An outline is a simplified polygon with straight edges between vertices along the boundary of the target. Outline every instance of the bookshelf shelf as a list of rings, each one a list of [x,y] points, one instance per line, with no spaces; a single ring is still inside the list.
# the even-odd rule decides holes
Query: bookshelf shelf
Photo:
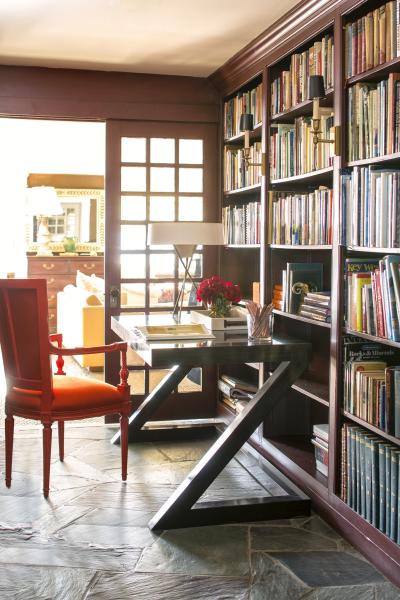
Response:
[[[385,432],[379,428],[348,412],[343,410],[342,413],[346,418],[356,423],[364,428],[369,430],[392,443],[396,445],[400,445],[400,439]]]
[[[321,250],[332,251],[332,245],[306,245],[292,244],[294,245],[286,244],[271,244],[268,246],[272,249],[281,250],[309,250],[307,251],[316,250]]]
[[[272,124],[285,123],[294,119],[300,116],[311,115],[312,111],[312,100],[307,100],[301,103],[300,103],[288,110],[272,115],[270,121]],[[321,102],[321,106],[328,107],[332,105],[334,93],[332,88],[326,91],[326,96]]]
[[[359,337],[370,341],[379,343],[395,347],[400,349],[400,342],[396,342],[388,339],[361,332],[345,327],[344,330],[345,333]]]
[[[290,461],[303,471],[312,477],[322,486],[326,488],[328,485],[328,478],[318,471],[315,466],[314,448],[310,440],[312,436],[306,435],[302,436],[298,435],[290,435],[264,439],[263,447],[277,458],[277,451],[282,454],[285,461]]]
[[[261,183],[257,184],[245,187],[227,191],[224,191],[224,195],[227,197],[234,196],[238,196],[252,193],[261,190]]]
[[[358,82],[367,81],[377,81],[381,79],[387,75],[391,72],[400,72],[400,57],[397,57],[392,60],[384,63],[367,71],[358,74],[346,80],[346,85],[348,86],[354,84]]]
[[[390,154],[385,155],[352,161],[348,162],[347,165],[348,167],[361,166],[376,164],[385,163],[392,163],[400,161],[400,152],[396,153]]]
[[[333,173],[333,167],[328,167],[326,168],[287,178],[283,178],[279,179],[271,180],[270,184],[274,186],[283,185],[288,185],[297,183],[304,184],[317,184],[331,180]]]
[[[233,144],[238,146],[244,143],[244,133],[240,133],[236,135],[225,139],[224,142],[225,145]],[[250,133],[250,141],[256,141],[261,139],[262,126],[262,122],[260,122],[255,125],[253,129]]]
[[[272,311],[275,315],[284,317],[319,327],[327,328],[331,329],[331,324],[325,322],[312,319],[295,314],[289,313],[275,309]]]
[[[329,406],[329,386],[326,384],[318,382],[304,378],[300,378],[292,385],[292,389],[324,405],[325,406]]]
[[[353,252],[357,252],[371,254],[400,254],[400,248],[383,248],[367,247],[351,246],[347,246],[347,250]]]

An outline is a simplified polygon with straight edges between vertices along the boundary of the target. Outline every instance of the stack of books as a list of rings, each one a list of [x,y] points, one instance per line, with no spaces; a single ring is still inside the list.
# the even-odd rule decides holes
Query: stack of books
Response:
[[[305,194],[293,194],[270,192],[270,202],[272,213],[270,236],[270,243],[275,244],[302,245],[327,245],[332,243],[332,208],[333,190],[323,187]]]
[[[311,117],[298,117],[293,124],[279,124],[271,135],[270,144],[270,154],[271,176],[272,180],[291,177],[326,168],[333,164],[333,144],[314,144],[313,138]],[[321,116],[321,139],[332,139],[332,128],[334,124],[333,116]]]
[[[251,383],[230,375],[222,374],[218,381],[218,387],[222,394],[221,400],[225,404],[237,412],[243,410],[249,401],[257,391],[258,387]]]
[[[400,366],[395,364],[400,360],[394,348],[389,347],[374,343],[363,342],[358,339],[345,337],[343,349],[344,367],[344,387],[343,391],[344,403],[344,410],[396,437],[400,437]]]
[[[395,542],[400,543],[400,521],[399,498],[400,464],[400,455],[399,448],[391,444],[358,426],[352,426],[345,424],[342,430],[343,463],[342,492],[342,499],[354,510],[374,526],[378,528]]]
[[[311,441],[314,446],[315,459],[316,463],[316,469],[324,475],[328,477],[328,465],[329,443],[329,428],[328,424],[318,424],[313,426],[313,437]]]
[[[397,1],[390,1],[375,9],[353,22],[348,23],[345,27],[345,69],[346,79],[389,61],[399,56],[400,48],[398,33],[399,27],[399,5]]]
[[[272,300],[273,308],[282,311],[284,310],[283,293],[283,286],[280,284],[275,284],[273,290],[273,296]]]
[[[346,292],[346,324],[350,329],[385,338],[395,341],[400,341],[400,255],[387,255],[380,260],[368,257],[363,259],[353,258],[346,259],[345,264]]]
[[[287,263],[286,268],[282,273],[282,296],[283,306],[282,310],[294,314],[298,314],[302,298],[305,293],[314,292],[320,292],[323,288],[323,267],[322,263]]]
[[[391,73],[387,79],[379,82],[358,83],[348,89],[348,109],[349,113],[348,126],[348,156],[350,161],[380,156],[400,151],[400,120],[399,116],[400,106],[400,74]]]
[[[248,202],[247,204],[238,206],[228,206],[223,208],[223,219],[224,239],[227,244],[260,244],[261,202]]]
[[[333,87],[334,76],[333,69],[334,47],[332,35],[325,35],[321,40],[317,41],[308,49],[301,53],[295,53],[291,55],[291,63],[289,69],[281,72],[278,78],[273,81],[271,87],[271,113],[272,117],[277,114],[290,109],[300,103],[308,100],[309,86],[309,79],[310,75],[323,75],[325,90]]]
[[[330,292],[321,291],[317,293],[310,292],[305,295],[299,309],[298,315],[322,322],[331,322],[331,311]]]
[[[344,245],[385,248],[392,247],[400,247],[400,205],[399,201],[400,189],[400,169],[390,169],[370,167],[353,167],[355,168],[344,172],[341,179],[343,206],[343,213],[341,239]]]
[[[254,166],[254,164],[260,165],[262,161],[262,157],[261,142],[256,142],[250,146],[250,165],[246,170],[243,149],[233,149],[229,147],[224,148],[225,169],[224,170],[225,182],[224,187],[225,191],[229,191],[260,183],[261,179],[261,166]]]
[[[240,134],[240,118],[243,113],[252,113],[254,118],[254,124],[256,125],[262,121],[262,84],[259,84],[257,87],[249,91],[240,93],[227,101],[224,106],[224,138],[227,139]]]

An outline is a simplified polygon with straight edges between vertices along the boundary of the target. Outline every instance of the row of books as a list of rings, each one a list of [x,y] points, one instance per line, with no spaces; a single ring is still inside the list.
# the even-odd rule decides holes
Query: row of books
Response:
[[[313,426],[313,436],[311,441],[314,446],[314,450],[316,466],[316,469],[324,475],[328,477],[328,469],[329,447],[329,428],[328,424],[317,424]]]
[[[399,22],[399,0],[395,0],[386,3],[353,22],[349,23],[345,26],[345,73],[347,78],[351,77],[391,60],[400,55]]]
[[[400,491],[400,453],[398,447],[387,442],[360,427],[344,424],[342,431],[342,498],[350,507],[394,541],[400,544],[400,511],[399,507]]]
[[[400,255],[387,255],[380,259],[366,257],[361,259],[355,258],[346,258],[345,263],[346,307],[346,324],[351,329],[395,341],[400,341],[400,329],[399,325],[400,313]]]
[[[333,144],[314,144],[312,130],[312,120],[308,117],[298,117],[293,124],[280,124],[276,126],[270,140],[270,154],[271,180],[299,175],[331,166],[333,159]],[[322,116],[321,121],[322,139],[330,139],[333,125],[333,117]]]
[[[247,204],[236,206],[228,206],[223,208],[223,221],[224,239],[227,244],[260,244],[261,202],[248,202]]]
[[[270,192],[271,216],[270,243],[275,244],[306,245],[324,245],[332,243],[332,208],[333,192],[330,188],[321,188],[312,192],[303,194],[293,194]]]
[[[325,89],[332,88],[334,81],[333,63],[334,53],[333,35],[325,35],[321,40],[317,41],[308,49],[301,53],[295,53],[291,55],[291,61],[289,70],[285,70],[280,73],[279,77],[274,80],[271,85],[271,115],[273,116],[281,112],[288,110],[302,102],[308,100],[309,90],[309,79],[310,75],[322,75],[324,78]]]
[[[260,84],[252,90],[246,92],[240,93],[227,101],[224,105],[224,138],[227,139],[240,133],[240,118],[243,113],[252,113],[254,118],[254,124],[256,125],[262,121],[262,84]]]
[[[375,343],[363,341],[356,337],[345,336],[343,343],[343,353],[344,369],[343,406],[346,411],[396,437],[400,437],[400,370],[398,353],[394,348]]]
[[[384,248],[393,247],[400,247],[400,170],[375,168],[376,167],[353,167],[355,168],[343,171],[341,184],[343,213],[341,237],[343,243],[349,245]]]
[[[224,175],[225,179],[224,186],[225,191],[228,191],[260,183],[261,179],[261,167],[252,165],[246,168],[243,149],[234,149],[225,147],[224,152],[224,161],[225,166]],[[254,163],[261,164],[262,160],[261,142],[255,142],[250,148],[250,163]]]
[[[330,292],[319,291],[321,292],[310,292],[305,294],[300,304],[298,314],[304,317],[321,322],[331,322],[331,303]]]
[[[303,299],[306,293],[314,292],[320,292],[323,288],[323,267],[322,263],[286,263],[286,269],[282,271],[282,311],[290,313],[297,314]]]
[[[352,161],[394,153],[400,151],[400,74],[391,73],[388,78],[379,82],[358,83],[350,87],[348,91],[348,158]]]

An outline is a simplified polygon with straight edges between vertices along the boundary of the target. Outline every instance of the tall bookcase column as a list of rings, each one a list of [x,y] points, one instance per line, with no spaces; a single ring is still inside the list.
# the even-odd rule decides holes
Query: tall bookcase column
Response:
[[[344,44],[343,25],[343,19],[341,15],[336,15],[334,22],[334,112],[335,118],[336,134],[340,136],[339,149],[340,153],[334,157],[333,187],[334,192],[333,205],[333,220],[331,304],[332,308],[331,323],[330,365],[329,408],[329,467],[328,488],[330,493],[337,493],[339,488],[341,465],[341,397],[342,393],[341,384],[341,356],[344,296],[343,274],[344,255],[340,243],[340,227],[341,219],[340,208],[341,204],[340,193],[340,174],[345,158],[345,139],[344,128],[346,109],[344,67],[342,60]]]

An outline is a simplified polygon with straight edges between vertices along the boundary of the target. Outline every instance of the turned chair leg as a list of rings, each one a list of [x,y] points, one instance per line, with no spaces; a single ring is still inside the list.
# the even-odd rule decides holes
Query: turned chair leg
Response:
[[[43,493],[45,498],[47,498],[49,493],[50,468],[51,456],[52,430],[51,425],[52,427],[52,422],[44,422],[43,425]]]
[[[64,421],[58,421],[58,433],[59,453],[59,458],[62,463],[64,459]]]
[[[14,426],[14,418],[11,416],[7,416],[5,420],[5,450],[6,472],[6,486],[9,487],[11,486],[12,464],[13,446]]]
[[[122,481],[127,481],[127,471],[128,449],[128,416],[124,415],[120,415],[120,436],[121,454],[122,476]]]

